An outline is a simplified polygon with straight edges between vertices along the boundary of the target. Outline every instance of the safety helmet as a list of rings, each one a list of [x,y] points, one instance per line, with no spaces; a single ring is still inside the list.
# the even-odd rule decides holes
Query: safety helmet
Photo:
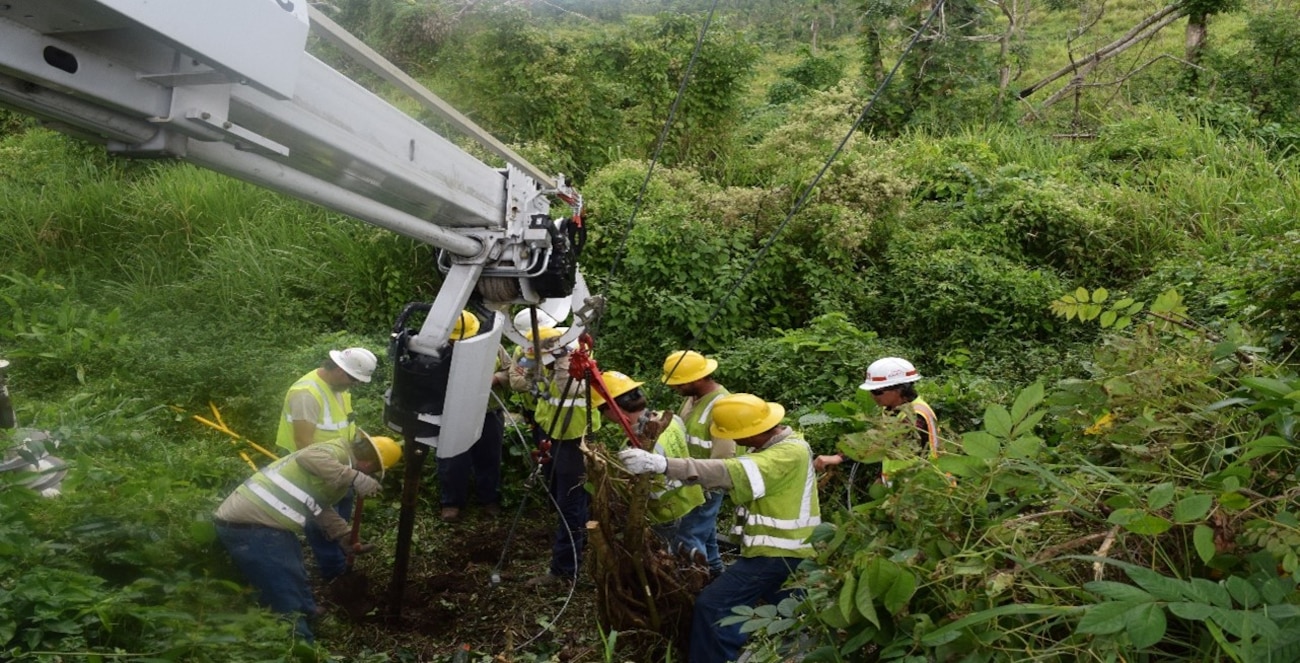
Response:
[[[466,310],[462,310],[453,327],[450,338],[452,341],[465,339],[477,335],[480,328],[480,323],[478,317]]]
[[[707,376],[713,373],[718,365],[716,360],[708,358],[697,352],[688,350],[674,352],[665,359],[663,366],[663,374],[661,381],[668,385],[679,385],[689,383]]]
[[[529,307],[517,312],[513,319],[513,326],[519,333],[527,335],[532,331],[532,320]],[[555,318],[542,309],[536,309],[538,327],[542,329],[555,326],[559,323]]]
[[[391,438],[384,436],[372,436],[362,433],[373,449],[381,465],[380,479],[382,479],[386,470],[394,466],[401,460],[403,453],[401,445]]]
[[[724,396],[715,401],[711,414],[712,420],[710,432],[713,436],[734,440],[746,438],[766,432],[781,422],[785,414],[785,409],[780,403],[768,402],[754,395],[741,393]]]
[[[639,382],[621,372],[615,371],[605,371],[600,375],[611,399],[615,399],[642,386],[644,382]],[[592,406],[597,408],[603,405],[606,401],[599,393],[592,391]]]
[[[553,363],[558,356],[562,356],[564,352],[558,352],[557,341],[563,335],[566,328],[544,327],[538,330],[542,352],[541,362],[546,365]],[[529,359],[535,359],[536,355],[532,343],[524,348],[524,356]],[[576,350],[577,346],[576,340],[567,347],[568,351]],[[531,342],[533,338],[532,331],[524,333],[526,339]]]
[[[865,379],[859,388],[863,390],[873,391],[894,386],[919,381],[921,377],[914,366],[906,360],[895,357],[887,357],[877,360],[869,365]]]
[[[369,350],[359,347],[352,347],[341,351],[331,350],[329,356],[336,366],[355,379],[364,383],[369,383],[377,364],[376,356]]]

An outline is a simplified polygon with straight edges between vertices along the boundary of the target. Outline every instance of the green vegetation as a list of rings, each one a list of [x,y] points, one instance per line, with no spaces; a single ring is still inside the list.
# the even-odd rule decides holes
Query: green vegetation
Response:
[[[583,270],[610,302],[598,342],[601,365],[649,379],[667,352],[687,346],[718,356],[725,385],[785,403],[818,449],[868,459],[891,453],[895,433],[854,389],[866,364],[884,354],[910,357],[926,377],[919,390],[940,414],[947,454],[904,471],[891,490],[857,488],[850,506],[842,474],[826,484],[820,557],[799,576],[807,598],[742,614],[761,653],[802,646],[813,660],[1125,660],[1272,661],[1296,659],[1300,514],[1294,512],[1300,384],[1293,359],[1300,333],[1299,21],[1294,4],[1186,4],[1206,20],[1209,39],[1191,68],[1181,15],[1147,43],[1089,67],[1074,90],[1069,75],[1018,97],[1053,72],[1103,46],[1161,8],[1148,2],[1027,4],[1015,22],[977,3],[953,3],[948,26],[905,60],[894,82],[793,217],[789,216],[930,8],[883,2],[722,3],[644,198],[637,195],[710,2],[553,2],[530,13],[504,3],[344,0],[336,18],[419,75],[440,94],[546,168],[575,175],[593,213]],[[4,112],[0,121],[0,356],[14,362],[9,377],[20,424],[54,431],[72,468],[59,500],[0,485],[0,658],[23,660],[274,660],[300,655],[283,624],[253,607],[206,522],[213,507],[248,471],[230,443],[187,419],[215,402],[233,429],[269,441],[286,382],[340,344],[384,348],[392,318],[406,301],[429,300],[439,280],[431,251],[409,240],[182,164],[121,161]],[[320,629],[323,642],[357,661],[416,660],[398,645],[362,641],[343,623]],[[621,658],[626,638],[567,624],[594,657]],[[384,375],[356,397],[362,421],[379,422]],[[563,645],[540,643],[514,660],[546,660]],[[392,508],[373,513],[380,530],[396,521]]]

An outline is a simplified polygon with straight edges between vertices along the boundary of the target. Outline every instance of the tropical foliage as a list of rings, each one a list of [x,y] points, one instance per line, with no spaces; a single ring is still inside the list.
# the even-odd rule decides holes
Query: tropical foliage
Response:
[[[582,260],[589,282],[610,302],[597,338],[601,365],[651,379],[668,351],[690,346],[718,357],[726,386],[783,402],[817,448],[869,461],[896,454],[897,429],[855,390],[865,364],[885,354],[913,358],[942,424],[945,454],[913,463],[887,488],[844,473],[827,478],[817,558],[797,576],[804,597],[736,615],[755,635],[755,654],[801,650],[812,660],[1294,660],[1300,517],[1293,508],[1300,384],[1293,359],[1300,332],[1300,196],[1294,7],[1080,2],[952,4],[943,20],[917,33],[933,6],[883,2],[722,2],[691,62],[711,2],[493,2],[345,0],[326,10],[541,166],[575,176],[590,206],[591,235]],[[384,348],[391,319],[405,302],[430,299],[440,278],[428,247],[183,164],[122,161],[5,112],[0,117],[0,346],[20,423],[53,432],[72,468],[57,501],[0,484],[0,659],[265,660],[297,655],[288,630],[245,595],[206,523],[213,506],[249,470],[230,443],[185,416],[216,402],[233,429],[269,440],[285,380],[340,343]],[[352,660],[410,660],[414,655],[356,639],[346,624],[326,625],[321,638]],[[1195,9],[1211,36],[1193,64],[1177,31]],[[581,623],[579,640],[613,661],[628,641]],[[1121,53],[1094,54],[1151,16],[1166,24]],[[383,376],[357,398],[362,420],[379,421]],[[323,44],[314,53],[390,94]],[[690,78],[657,154],[661,130],[689,68]],[[901,57],[898,74],[873,103],[875,91]],[[378,527],[393,524],[395,512],[378,510]],[[902,59],[912,34],[925,37]]]

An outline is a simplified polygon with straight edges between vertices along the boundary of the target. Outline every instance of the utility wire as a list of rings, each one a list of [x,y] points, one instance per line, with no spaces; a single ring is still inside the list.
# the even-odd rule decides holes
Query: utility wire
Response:
[[[713,312],[696,333],[688,339],[688,347],[695,345],[715,319],[721,314],[725,305],[735,294],[762,260],[796,213],[801,210],[822,178],[870,112],[912,49],[929,27],[933,20],[943,8],[944,0],[937,0],[933,9],[922,25],[913,35],[906,48],[887,75],[878,86],[850,129],[809,184],[783,221],[773,232],[758,253],[715,308]]]
[[[639,190],[632,210],[620,241],[619,246],[606,278],[606,284],[611,283],[625,253],[628,240],[651,179],[667,137],[692,75],[717,6],[719,0],[714,0],[700,30],[695,46],[664,124],[659,132],[648,169]],[[601,321],[597,319],[595,327],[599,327]],[[592,330],[592,336],[596,337],[596,330]]]

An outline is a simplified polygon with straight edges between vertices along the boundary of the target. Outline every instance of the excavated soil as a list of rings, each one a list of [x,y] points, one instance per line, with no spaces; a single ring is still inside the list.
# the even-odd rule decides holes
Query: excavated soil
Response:
[[[320,602],[331,609],[316,627],[318,639],[334,653],[355,656],[383,651],[396,661],[450,661],[458,650],[468,650],[476,661],[486,654],[507,661],[542,653],[566,661],[600,660],[600,646],[596,623],[593,585],[584,573],[575,585],[559,583],[541,587],[529,586],[526,581],[547,571],[555,519],[554,511],[529,510],[519,521],[495,584],[491,579],[510,534],[513,511],[495,517],[472,511],[459,523],[441,523],[434,514],[422,513],[417,523],[399,617],[393,618],[391,588],[396,531],[379,534],[363,529],[363,539],[383,538],[379,553],[358,558],[354,570],[318,590]]]

